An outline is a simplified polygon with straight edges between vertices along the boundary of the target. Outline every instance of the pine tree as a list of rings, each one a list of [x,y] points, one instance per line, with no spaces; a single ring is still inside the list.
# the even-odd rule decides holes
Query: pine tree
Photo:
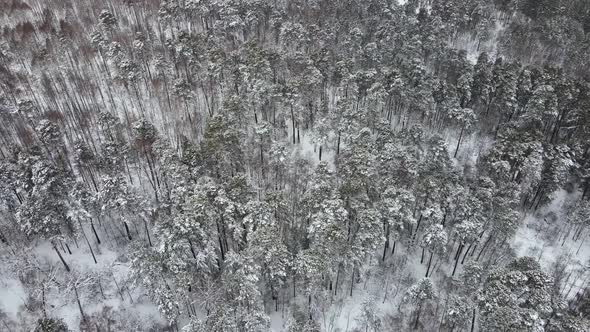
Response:
[[[43,318],[45,319],[39,319],[36,326],[34,331],[37,332],[67,332],[68,328],[64,321],[61,319],[47,318]]]
[[[426,272],[426,276],[428,278],[434,254],[440,255],[444,255],[446,252],[446,246],[448,239],[447,233],[446,232],[441,224],[433,224],[426,229],[423,235],[421,246],[426,249],[430,252],[430,256]]]
[[[411,304],[416,307],[413,316],[415,316],[415,320],[412,324],[414,329],[418,328],[420,321],[420,317],[423,311],[424,307],[429,305],[437,296],[432,282],[429,278],[423,278],[414,285],[407,290],[403,298],[403,303],[407,303]]]
[[[465,328],[469,324],[471,319],[472,305],[468,299],[458,296],[451,296],[446,310],[445,317],[445,324],[452,330]]]
[[[480,321],[481,327],[491,331],[504,330],[508,329],[532,331],[542,326],[544,318],[548,317],[551,311],[550,301],[551,297],[550,292],[552,279],[542,271],[539,264],[532,257],[524,257],[513,261],[505,268],[500,268],[492,272],[485,280],[482,295],[479,304],[481,315]]]

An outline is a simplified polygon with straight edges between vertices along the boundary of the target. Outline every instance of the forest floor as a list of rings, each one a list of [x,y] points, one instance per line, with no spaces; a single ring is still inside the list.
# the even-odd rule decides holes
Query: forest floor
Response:
[[[88,248],[84,246],[77,247],[71,247],[72,255],[65,254],[64,257],[74,274],[79,275],[81,280],[88,278],[99,278],[104,297],[97,290],[80,292],[81,302],[85,315],[101,312],[107,306],[116,310],[124,308],[127,319],[137,322],[143,323],[145,327],[152,326],[154,322],[164,323],[159,313],[158,308],[145,297],[145,292],[141,289],[132,287],[125,282],[129,271],[129,262],[121,263],[119,254],[103,244],[99,246],[93,245],[95,255],[98,263],[95,264]],[[47,287],[47,309],[48,315],[63,318],[66,324],[75,331],[79,325],[81,317],[73,291],[65,291]],[[19,312],[24,312],[22,307],[25,302],[27,295],[21,283],[12,271],[5,271],[0,277],[0,306],[12,319],[19,320]],[[58,272],[64,269],[50,243],[44,242],[31,249],[30,254],[39,266],[53,266]],[[31,319],[23,315],[21,319]],[[94,296],[88,295],[94,293]]]

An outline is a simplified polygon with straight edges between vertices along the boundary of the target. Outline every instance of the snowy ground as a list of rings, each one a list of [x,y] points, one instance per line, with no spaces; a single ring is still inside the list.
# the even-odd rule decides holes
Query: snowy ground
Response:
[[[164,323],[156,306],[142,299],[144,291],[140,289],[131,289],[124,286],[129,268],[128,264],[117,262],[118,254],[111,250],[104,248],[95,252],[98,264],[95,264],[87,247],[79,246],[81,248],[71,247],[72,255],[64,253],[64,258],[74,273],[80,273],[86,276],[92,276],[100,279],[105,295],[105,299],[98,295],[92,298],[88,296],[84,289],[81,290],[81,303],[87,316],[100,311],[107,305],[115,309],[126,307],[129,318],[135,321],[144,323],[148,326],[155,322]],[[65,291],[55,289],[47,295],[48,315],[63,318],[66,323],[73,331],[77,330],[81,317],[74,296],[71,291]],[[15,277],[4,274],[0,280],[0,306],[12,319],[17,320],[17,313],[21,310],[27,296],[20,281]],[[31,250],[31,254],[41,267],[48,263],[59,271],[63,268],[55,252],[49,243],[42,243]],[[123,300],[116,290],[115,279],[121,288],[125,288]]]
[[[567,264],[566,272],[570,277],[571,285],[565,285],[568,290],[563,295],[570,298],[587,286],[586,276],[589,271],[590,255],[590,244],[588,231],[584,230],[578,238],[573,230],[568,231],[566,226],[561,226],[567,223],[564,206],[571,204],[579,198],[579,193],[569,193],[564,190],[560,190],[555,194],[552,202],[535,213],[530,213],[525,216],[524,221],[513,240],[512,245],[518,256],[529,256],[536,257],[544,269],[548,272],[554,263],[564,259]],[[562,229],[558,233],[557,228]]]
[[[4,277],[0,279],[0,308],[7,314],[12,318],[16,319],[19,308],[23,303],[26,294],[20,282],[16,279]]]

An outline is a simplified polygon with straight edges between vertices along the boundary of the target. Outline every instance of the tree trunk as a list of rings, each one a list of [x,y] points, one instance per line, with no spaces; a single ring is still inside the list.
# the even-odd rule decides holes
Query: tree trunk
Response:
[[[296,144],[296,136],[295,121],[293,109],[293,108],[292,104],[290,108],[291,113],[292,125],[292,143],[295,144]]]
[[[417,223],[415,231],[413,235],[412,240],[415,240],[417,236],[419,228],[421,224],[422,218],[423,220],[423,216],[421,213]]]
[[[99,289],[104,300],[106,300],[106,299],[102,285],[100,281],[100,278],[98,278],[97,283],[98,281]]]
[[[148,225],[147,226],[147,221],[144,217],[144,224],[145,230],[148,240],[148,242],[151,248],[153,246],[149,232]]]
[[[334,296],[337,296],[337,293],[339,284],[340,274],[340,264],[338,267],[336,279],[334,290]]]
[[[454,158],[458,157],[457,156],[460,145],[464,131],[465,126],[464,125],[461,129],[460,135],[457,143],[456,148],[454,155]]]
[[[464,247],[464,245],[460,243],[459,248],[455,256],[455,262],[452,274],[452,276],[454,276],[458,265],[459,259],[459,258]]]
[[[7,324],[3,318],[2,321],[2,322],[8,332],[12,332],[12,328],[11,330],[10,328]]]
[[[429,274],[430,270],[433,257],[433,252],[431,252],[431,253],[428,264],[425,277],[428,278],[429,276]]]
[[[191,239],[188,239],[189,247],[191,252],[194,259],[196,259],[196,254],[191,241],[189,240]]]
[[[55,245],[53,243],[53,247],[58,256],[59,257],[67,272],[71,272],[70,268],[66,262],[65,261],[63,257]]]
[[[122,301],[124,301],[124,299],[122,291],[114,275],[113,274],[113,279],[115,283],[117,290],[120,296]]]
[[[86,235],[82,225],[81,220],[78,219],[80,227],[81,233],[82,231],[83,236],[86,241],[89,248],[92,256],[95,263],[96,264],[97,264],[97,260],[90,243]]]
[[[46,305],[45,287],[45,285],[42,285],[42,296],[43,314],[44,318],[47,318]]]
[[[414,330],[418,329],[420,315],[421,315],[422,304],[420,304],[418,308],[418,309],[415,321],[413,328]]]
[[[542,189],[542,187],[540,184],[539,187],[538,187],[529,207],[529,209],[532,209],[534,206],[535,202],[540,194]]]
[[[350,295],[352,298],[353,293],[354,279],[355,272],[354,267],[352,270],[351,279]]]
[[[490,233],[490,235],[482,247],[477,257],[476,256],[476,261],[479,261],[480,258],[486,248],[492,239],[493,237]]]
[[[382,301],[383,305],[386,301],[388,293],[389,287],[390,278],[388,277],[386,277],[386,282],[385,286],[383,302]]]
[[[459,257],[463,249],[464,245],[462,242],[460,242],[458,248],[454,257],[455,260]]]
[[[78,306],[82,319],[83,322],[86,322],[86,317],[83,311],[79,296],[76,285],[73,286],[75,293],[76,299]]]
[[[473,257],[473,255],[474,255],[479,243],[477,242],[475,243],[474,244],[472,251],[471,249],[471,255],[470,253],[469,257]]]
[[[123,222],[126,232],[127,236],[130,241],[132,240],[132,236],[131,236],[129,228],[127,223],[125,221]]]
[[[85,234],[84,233],[84,237],[90,250],[93,260],[94,260],[95,264],[97,264],[97,260],[90,243]]]
[[[388,222],[386,228],[385,241],[384,248],[382,258],[382,262],[384,262],[386,257],[386,253],[387,253],[389,246],[389,245],[390,226]]]
[[[98,244],[101,244],[101,242],[96,230],[92,221],[92,219],[90,220],[91,224],[91,228],[94,234]]]
[[[462,261],[461,259],[461,264],[464,264],[465,258],[466,260],[467,255],[471,249],[473,245],[473,243],[471,244],[470,245],[463,256]]]
[[[219,251],[220,249],[221,262],[225,261],[225,255],[224,242],[222,238],[222,230],[220,224],[219,226],[219,222],[216,222],[216,224],[218,235]]]

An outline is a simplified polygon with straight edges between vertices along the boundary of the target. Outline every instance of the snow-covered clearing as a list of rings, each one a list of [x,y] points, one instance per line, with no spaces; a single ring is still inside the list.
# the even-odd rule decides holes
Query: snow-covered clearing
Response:
[[[527,213],[520,228],[513,239],[512,246],[518,256],[529,256],[536,257],[544,269],[549,272],[555,263],[566,263],[566,273],[579,275],[573,278],[570,285],[565,285],[568,289],[564,295],[571,298],[586,286],[586,275],[589,269],[590,255],[590,241],[588,241],[588,232],[584,229],[578,237],[571,226],[563,226],[566,222],[565,207],[579,199],[579,192],[569,193],[563,189],[554,194],[554,199],[550,204],[533,213]]]
[[[69,246],[73,253],[62,252],[63,256],[73,273],[84,278],[89,277],[97,279],[104,291],[104,297],[99,293],[92,297],[88,295],[89,292],[81,292],[81,304],[87,316],[100,312],[107,306],[116,310],[124,308],[129,319],[135,322],[141,322],[145,328],[152,326],[156,323],[164,323],[156,306],[146,299],[144,290],[132,287],[127,282],[127,275],[129,271],[129,263],[119,261],[119,254],[110,249],[93,245],[98,264],[95,264],[88,248],[79,242],[80,248]],[[80,323],[81,317],[73,292],[69,288],[69,284],[62,287],[53,289],[47,288],[47,315],[62,318],[71,329],[76,330]],[[16,315],[21,311],[27,297],[29,295],[12,271],[3,271],[0,286],[0,307],[15,320],[19,317]],[[39,266],[50,266],[59,271],[63,270],[63,266],[51,245],[46,241],[30,249],[30,254]]]
[[[19,311],[19,307],[23,304],[26,294],[20,282],[16,279],[4,277],[0,279],[0,308],[14,319],[16,319]]]

